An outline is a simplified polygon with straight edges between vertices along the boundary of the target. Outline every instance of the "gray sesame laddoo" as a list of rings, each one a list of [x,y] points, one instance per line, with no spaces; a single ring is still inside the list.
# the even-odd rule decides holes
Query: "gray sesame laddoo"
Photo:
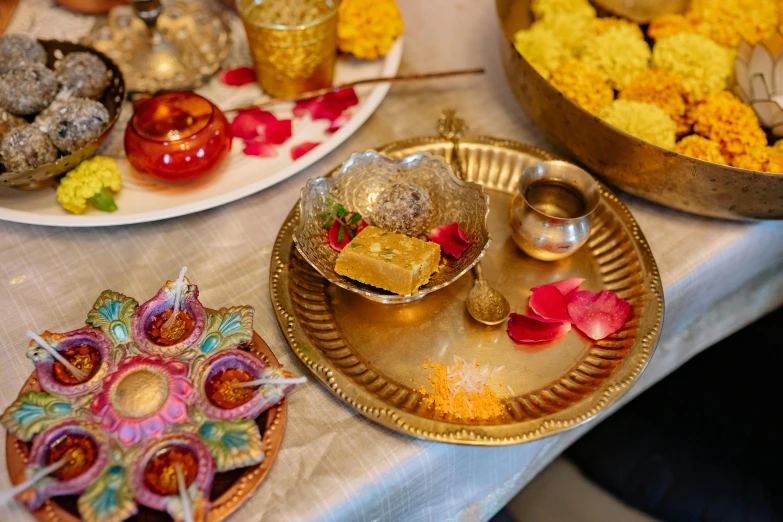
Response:
[[[0,161],[9,172],[23,172],[57,160],[58,156],[57,150],[48,136],[30,124],[11,129],[4,137],[0,143]]]
[[[46,52],[42,45],[36,40],[20,34],[11,34],[0,37],[0,76],[5,74],[11,70],[18,67],[23,63],[35,63],[46,64],[47,58]]]
[[[105,128],[109,121],[109,114],[106,108],[99,102],[85,98],[74,98],[67,100],[57,101],[59,108],[48,112],[44,120],[40,122],[36,118],[36,128],[46,133],[57,148],[66,153],[71,153],[87,144],[99,136]]]
[[[13,114],[21,116],[35,114],[43,110],[52,103],[58,93],[58,84],[54,72],[39,63],[28,63],[15,69],[0,77],[0,106]]]
[[[101,97],[108,83],[106,67],[102,60],[92,53],[84,52],[75,52],[67,55],[61,60],[55,63],[54,69],[59,83],[74,96],[88,98],[97,100]]]
[[[426,233],[430,222],[433,206],[430,198],[427,192],[419,186],[408,182],[399,182],[391,185],[379,194],[375,202],[372,217],[376,225],[392,232],[413,236],[418,236]]]
[[[25,120],[6,111],[0,108],[0,142],[6,133],[12,129],[19,126],[27,124]]]

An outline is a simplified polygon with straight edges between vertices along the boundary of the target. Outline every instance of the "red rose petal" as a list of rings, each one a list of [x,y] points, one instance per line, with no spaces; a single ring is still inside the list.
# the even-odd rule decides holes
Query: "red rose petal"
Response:
[[[353,240],[347,232],[344,234],[343,241],[338,241],[340,226],[339,222],[335,220],[330,228],[328,232],[328,238],[330,246],[337,251],[341,251]],[[369,225],[365,222],[362,218],[357,225],[354,236]],[[343,222],[347,222],[353,212],[344,218]]]
[[[276,157],[278,153],[276,146],[262,141],[245,141],[245,146],[243,153],[247,155],[268,158]]]
[[[220,73],[220,78],[223,83],[230,86],[240,86],[251,83],[256,82],[256,75],[255,71],[252,67],[244,66],[233,69],[225,70]]]
[[[585,281],[583,278],[570,278],[550,283],[550,285],[554,286],[559,290],[561,294],[567,298],[573,292]],[[535,292],[535,291],[543,286],[548,286],[546,285],[542,285],[537,287],[532,288],[531,291]]]
[[[290,153],[292,159],[295,160],[299,159],[302,156],[319,145],[320,145],[320,142],[304,142],[299,144],[292,147]]]
[[[330,92],[322,96],[300,101],[296,103],[293,111],[294,117],[302,117],[309,112],[312,120],[323,119],[333,122],[339,118],[345,110],[359,103],[359,100],[353,88],[348,88],[337,91]]]
[[[333,133],[340,129],[343,125],[349,121],[351,115],[345,113],[340,116],[330,123],[329,127],[326,130],[327,133]]]
[[[473,243],[469,241],[457,223],[440,226],[434,229],[429,237],[429,240],[441,246],[444,253],[456,259],[460,259],[464,253]]]
[[[268,122],[265,126],[259,128],[259,139],[267,143],[278,145],[285,143],[292,135],[292,120],[289,119],[285,120],[276,120],[272,122]]]
[[[575,326],[586,335],[594,340],[600,340],[619,330],[625,323],[631,310],[630,304],[610,291],[604,290],[598,293],[584,290],[572,294],[568,303],[567,310]]]
[[[548,284],[533,289],[529,302],[530,308],[539,316],[547,319],[572,322],[569,316],[567,308],[567,302],[564,296],[554,284]]]
[[[557,321],[540,318],[525,314],[510,313],[507,326],[507,332],[509,336],[514,342],[519,344],[530,343],[538,343],[549,342],[559,338],[567,334],[571,329],[571,323],[568,321]]]
[[[230,130],[232,137],[240,138],[245,140],[256,138],[259,134],[259,129],[277,121],[273,114],[257,108],[239,112],[230,125]]]

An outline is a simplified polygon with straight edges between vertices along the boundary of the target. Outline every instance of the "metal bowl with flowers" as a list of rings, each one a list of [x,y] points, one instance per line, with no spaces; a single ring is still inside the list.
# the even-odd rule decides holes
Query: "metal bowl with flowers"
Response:
[[[350,157],[336,173],[309,181],[302,191],[299,206],[299,224],[292,235],[299,254],[332,284],[380,303],[395,304],[411,302],[451,284],[473,267],[483,257],[490,245],[490,236],[487,226],[489,199],[480,185],[459,179],[442,157],[426,153],[413,154],[398,160],[393,160],[375,151],[368,151]],[[331,246],[325,228],[325,212],[336,203],[351,213],[358,213],[370,226],[377,223],[375,203],[384,190],[400,182],[414,184],[428,194],[432,207],[427,220],[422,229],[426,233],[442,226],[457,223],[466,241],[466,248],[458,259],[442,255],[439,269],[426,284],[410,294],[400,295],[360,283],[337,273],[335,269],[338,252]]]

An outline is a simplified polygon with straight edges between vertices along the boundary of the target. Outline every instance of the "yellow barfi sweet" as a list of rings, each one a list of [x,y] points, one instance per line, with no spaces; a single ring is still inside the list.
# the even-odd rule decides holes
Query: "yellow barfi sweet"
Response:
[[[437,271],[440,259],[440,248],[437,244],[390,232],[380,228],[369,226],[360,232],[339,254],[335,268],[336,273],[363,283],[401,295],[410,294],[429,281],[431,275]]]

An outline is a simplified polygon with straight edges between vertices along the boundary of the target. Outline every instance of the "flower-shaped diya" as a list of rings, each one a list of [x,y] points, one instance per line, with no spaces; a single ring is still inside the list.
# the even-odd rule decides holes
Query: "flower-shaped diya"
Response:
[[[210,494],[215,474],[260,463],[265,457],[262,434],[255,419],[290,393],[298,380],[279,368],[272,368],[248,349],[253,337],[253,308],[245,306],[206,311],[198,300],[198,288],[186,279],[183,273],[177,282],[168,282],[152,299],[140,305],[136,300],[110,290],[102,293],[87,316],[87,327],[61,334],[45,332],[29,345],[28,356],[35,364],[35,374],[41,390],[24,391],[0,418],[1,423],[15,438],[32,443],[25,473],[31,485],[17,496],[31,510],[39,509],[50,496],[79,495],[78,510],[84,522],[118,522],[135,515],[139,505],[169,513],[176,520],[204,521],[210,508]]]

